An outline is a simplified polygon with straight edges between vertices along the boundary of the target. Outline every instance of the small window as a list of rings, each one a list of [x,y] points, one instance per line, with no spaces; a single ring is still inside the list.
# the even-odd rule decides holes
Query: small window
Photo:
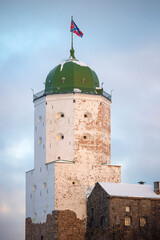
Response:
[[[91,118],[92,116],[92,114],[88,112],[87,111],[84,115],[85,118]]]
[[[130,212],[131,210],[130,206],[126,206],[125,209],[126,212]]]
[[[37,187],[35,186],[37,185],[33,185],[32,190],[34,192],[35,192]]]
[[[131,217],[127,216],[125,218],[125,226],[131,226]]]
[[[75,101],[77,100],[73,100],[73,103],[77,102]]]
[[[42,234],[41,236],[41,240],[44,240],[44,238]]]
[[[146,226],[147,220],[146,222],[146,218],[142,217],[140,217],[140,226],[142,227]]]
[[[56,114],[56,118],[63,118],[64,117],[64,113],[62,112],[60,112]]]
[[[62,83],[65,83],[65,79],[66,80],[64,76],[62,79]]]
[[[40,196],[42,196],[42,192],[40,190]]]
[[[46,165],[46,170],[48,170],[48,165]]]
[[[41,168],[40,166],[40,173],[42,169]]]
[[[43,144],[43,149],[45,149],[45,144]]]
[[[80,81],[83,83],[85,83],[85,79],[84,78]]]
[[[59,140],[57,141],[64,139],[64,135],[61,133],[60,133],[56,135],[56,140]]]
[[[38,123],[42,121],[42,116],[39,116],[38,119]]]
[[[37,213],[36,212],[33,214],[33,218],[37,217]]]
[[[45,216],[46,214],[46,210],[43,210],[43,211],[42,215]]]
[[[87,133],[83,135],[83,139],[85,140],[89,140],[87,141],[92,140],[92,136],[89,134]]]
[[[42,185],[42,187],[44,190],[47,186],[47,183],[45,181]]]
[[[51,86],[51,81],[49,79],[48,84],[48,86]]]
[[[61,158],[62,157],[58,157],[59,161]]]
[[[42,137],[39,137],[38,140],[38,141],[39,146],[42,142]]]
[[[100,224],[101,226],[105,226],[105,217],[103,216],[101,216],[100,220]]]
[[[95,209],[91,208],[91,212],[93,215],[94,211],[94,210]]]
[[[32,194],[30,194],[30,199],[32,199]]]
[[[72,185],[79,185],[79,181],[77,180],[72,180]]]
[[[35,126],[35,131],[37,131],[37,126]]]

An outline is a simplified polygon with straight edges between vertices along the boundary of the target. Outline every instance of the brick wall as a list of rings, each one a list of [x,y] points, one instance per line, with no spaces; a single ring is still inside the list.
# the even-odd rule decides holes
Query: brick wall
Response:
[[[82,220],[78,219],[76,215],[73,211],[66,210],[64,211],[53,211],[52,214],[47,215],[47,219],[45,223],[41,223],[37,224],[33,223],[32,222],[31,218],[27,218],[26,221],[26,233],[25,240],[73,240],[77,239],[77,235],[78,236],[78,240],[85,240],[86,224],[86,220]]]

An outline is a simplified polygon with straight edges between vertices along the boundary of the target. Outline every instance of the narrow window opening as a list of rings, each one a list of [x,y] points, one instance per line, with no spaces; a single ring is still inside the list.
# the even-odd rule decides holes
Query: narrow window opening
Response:
[[[61,159],[61,157],[58,157],[58,159]]]
[[[39,137],[38,140],[38,141],[39,146],[42,142],[42,137]]]
[[[44,238],[42,234],[41,236],[41,240],[44,240]]]
[[[105,226],[105,217],[103,216],[101,216],[100,220],[100,224],[101,226]]]
[[[77,101],[73,100],[73,104],[74,103]]]
[[[38,123],[42,121],[42,116],[39,116],[38,119]]]
[[[46,104],[47,106],[47,101]]]
[[[40,196],[42,196],[42,192],[40,190]]]

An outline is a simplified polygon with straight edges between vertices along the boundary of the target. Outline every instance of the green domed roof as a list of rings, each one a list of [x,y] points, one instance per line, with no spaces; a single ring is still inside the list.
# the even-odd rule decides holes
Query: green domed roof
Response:
[[[50,71],[46,79],[45,86],[45,94],[59,93],[76,92],[80,92],[98,94],[101,89],[99,87],[99,81],[97,76],[95,72],[85,64],[72,57],[72,54],[71,57],[63,63],[58,65],[54,69]]]

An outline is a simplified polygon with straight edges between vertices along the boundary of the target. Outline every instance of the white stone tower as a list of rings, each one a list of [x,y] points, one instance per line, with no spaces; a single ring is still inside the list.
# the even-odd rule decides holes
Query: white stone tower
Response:
[[[70,58],[65,62],[57,66],[48,73],[45,84],[45,90],[34,95],[34,105],[35,109],[34,116],[34,169],[26,173],[26,218],[30,218],[33,223],[46,223],[46,216],[50,214],[55,210],[69,210],[75,212],[79,219],[86,219],[86,201],[87,193],[96,182],[121,182],[121,171],[120,167],[111,165],[111,158],[110,154],[111,144],[111,135],[110,110],[111,96],[105,92],[99,86],[99,81],[96,73],[83,63],[74,58],[74,53],[72,48]]]

